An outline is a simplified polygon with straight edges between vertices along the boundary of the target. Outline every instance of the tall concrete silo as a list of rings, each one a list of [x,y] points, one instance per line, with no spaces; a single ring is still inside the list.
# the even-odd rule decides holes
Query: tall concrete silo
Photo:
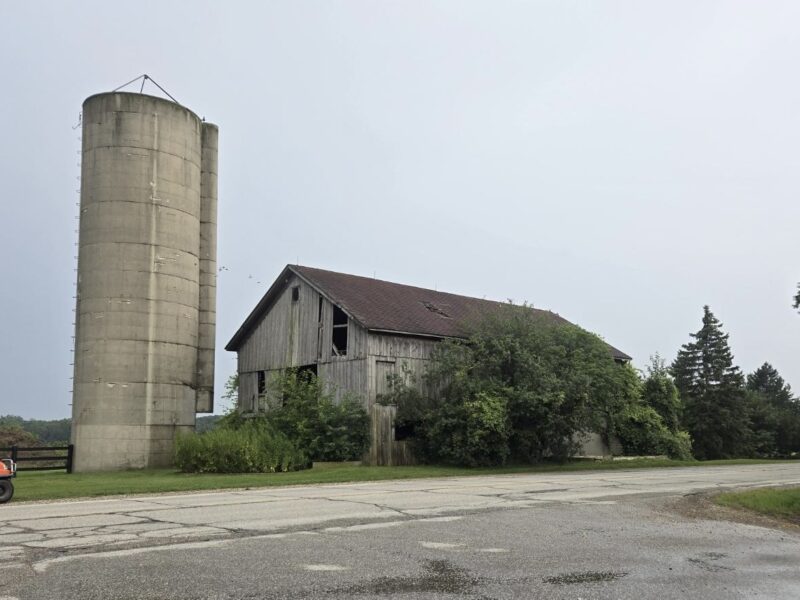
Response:
[[[212,412],[213,404],[216,268],[217,128],[179,104],[148,95],[116,92],[90,96],[83,104],[83,139],[73,401],[72,440],[75,445],[74,470],[82,471],[163,466],[172,463],[174,439],[178,432],[194,430],[196,412]]]

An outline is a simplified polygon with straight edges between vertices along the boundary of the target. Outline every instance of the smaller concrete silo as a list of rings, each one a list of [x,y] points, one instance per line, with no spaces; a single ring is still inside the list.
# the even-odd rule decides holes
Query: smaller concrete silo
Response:
[[[199,318],[196,391],[197,395],[196,408],[197,412],[213,412],[215,343],[216,325],[216,287],[217,265],[216,256],[217,234],[217,174],[218,126],[203,122],[201,130],[201,200],[200,223],[199,276]]]

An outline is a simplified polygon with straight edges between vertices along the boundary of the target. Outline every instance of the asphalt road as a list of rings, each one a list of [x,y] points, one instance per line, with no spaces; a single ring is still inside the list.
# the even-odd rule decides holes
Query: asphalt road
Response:
[[[676,497],[713,488],[800,484],[800,464],[783,464],[435,479],[169,495],[51,503],[12,503],[0,508],[0,599],[78,599],[445,598],[800,598],[800,535],[794,532],[726,521],[687,518],[671,509]]]

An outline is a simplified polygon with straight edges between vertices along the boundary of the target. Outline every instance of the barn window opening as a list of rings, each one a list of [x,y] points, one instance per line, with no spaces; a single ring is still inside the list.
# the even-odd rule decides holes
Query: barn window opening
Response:
[[[415,430],[417,423],[412,421],[402,422],[395,422],[394,427],[394,437],[395,441],[404,441],[415,437]]]
[[[333,310],[333,322],[332,349],[335,356],[346,356],[348,344],[348,317],[339,307],[334,305]]]
[[[292,301],[296,303],[299,299],[300,294],[300,290],[299,286],[295,286],[293,287],[292,288]]]
[[[266,393],[266,371],[257,371],[257,392],[260,396]]]
[[[299,366],[295,368],[298,378],[298,379],[307,380],[317,376],[317,364],[315,363]]]

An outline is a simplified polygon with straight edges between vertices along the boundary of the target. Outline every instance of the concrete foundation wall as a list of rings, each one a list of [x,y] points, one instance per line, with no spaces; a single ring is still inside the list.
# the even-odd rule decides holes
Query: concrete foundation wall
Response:
[[[168,100],[139,94],[111,93],[89,97],[83,106],[83,143],[72,438],[75,448],[74,467],[76,471],[151,467],[171,464],[176,432],[194,429],[196,407],[211,409],[213,394],[214,310],[215,278],[208,275],[208,269],[216,270],[216,191],[216,135],[213,139],[213,155],[204,156],[202,129],[207,128],[193,112]],[[212,208],[202,206],[208,196]]]
[[[581,446],[575,456],[579,457],[594,458],[618,456],[623,455],[622,447],[618,439],[614,438],[610,439],[610,445],[605,442],[600,434],[593,432],[583,432],[573,436],[573,441],[577,442]]]

